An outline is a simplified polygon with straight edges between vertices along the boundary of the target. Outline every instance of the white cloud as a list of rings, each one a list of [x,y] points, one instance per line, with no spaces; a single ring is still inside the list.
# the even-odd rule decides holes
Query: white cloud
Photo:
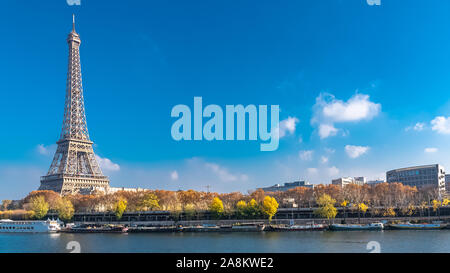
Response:
[[[338,122],[344,122],[364,120],[369,120],[378,114],[382,105],[371,102],[368,95],[361,94],[357,94],[352,97],[346,102],[340,100],[336,100],[333,95],[331,102],[323,102],[324,104],[322,109],[323,115],[333,121]]]
[[[112,162],[110,159],[106,158],[101,158],[100,156],[96,155],[95,154],[96,159],[99,164],[101,169],[104,171],[118,171],[120,170],[120,166],[117,164]]]
[[[44,144],[41,144],[37,145],[36,149],[39,154],[49,156],[54,154],[56,150],[56,144],[51,144],[53,145],[45,146]]]
[[[418,122],[413,126],[409,126],[405,128],[405,131],[413,130],[416,131],[422,131],[425,127],[425,123],[419,122]]]
[[[418,122],[418,124],[417,122],[413,128],[415,131],[422,131],[424,128],[425,124],[423,123]]]
[[[318,169],[316,168],[308,168],[307,171],[309,175],[316,175],[318,173]]]
[[[328,175],[332,177],[333,177],[339,174],[339,169],[337,167],[333,166],[329,168],[328,169]]]
[[[287,119],[280,121],[279,126],[280,127],[279,134],[280,139],[288,134],[292,134],[295,132],[297,123],[299,122],[299,119],[295,117],[288,117]]]
[[[325,152],[329,153],[330,154],[334,154],[335,153],[335,149],[329,148],[324,148]]]
[[[370,148],[371,147],[366,146],[362,146],[346,145],[345,148],[345,150],[347,154],[350,158],[356,158],[366,153],[367,153]]]
[[[312,150],[307,150],[303,151],[300,151],[299,153],[299,157],[303,160],[308,161],[312,160],[312,158],[314,151]]]
[[[171,180],[178,180],[179,176],[177,171],[175,170],[171,172],[170,175]]]
[[[225,168],[215,163],[205,163],[205,166],[215,174],[218,176],[221,181],[226,182],[242,181],[246,181],[248,180],[248,176],[244,174],[234,174],[230,172]]]
[[[356,94],[346,101],[339,100],[330,94],[322,93],[316,98],[316,102],[313,108],[314,110],[314,115],[310,122],[313,124],[319,124],[319,135],[321,139],[336,135],[338,130],[334,125],[335,123],[350,122],[357,122],[363,120],[370,120],[379,114],[381,110],[381,104],[370,102],[369,95],[361,94]]]
[[[337,134],[338,130],[333,125],[325,124],[320,124],[319,127],[319,135],[321,139],[322,139],[326,138],[330,136],[334,136]]]
[[[326,163],[327,163],[329,159],[327,158],[329,157],[322,156],[321,159],[321,163],[325,164]]]
[[[442,134],[450,134],[450,117],[437,116],[437,117],[432,120],[431,123],[432,127],[432,130]]]
[[[439,150],[437,148],[431,147],[429,148],[425,148],[424,151],[426,153],[435,153]]]

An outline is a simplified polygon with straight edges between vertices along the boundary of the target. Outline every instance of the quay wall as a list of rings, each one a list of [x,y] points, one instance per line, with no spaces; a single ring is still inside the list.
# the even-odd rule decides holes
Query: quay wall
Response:
[[[169,211],[147,211],[143,212],[125,212],[121,219],[117,219],[114,212],[82,212],[75,213],[72,221],[76,223],[97,224],[124,224],[165,226],[174,225],[218,224],[225,225],[237,223],[249,223],[254,222],[265,223],[269,223],[268,219],[238,219],[230,216],[219,219],[215,219],[208,211],[199,212],[194,215],[186,215],[182,213],[175,214]],[[409,216],[401,214],[400,210],[396,213],[397,217],[389,217],[374,215],[369,212],[364,214],[355,212],[345,212],[339,207],[337,217],[332,221],[335,223],[340,223],[345,220],[346,223],[365,223],[385,220],[390,221],[432,221],[441,220],[446,222],[450,222],[450,207],[442,207],[438,212],[431,209],[418,211]],[[314,208],[296,208],[292,209],[280,208],[272,220],[272,224],[289,224],[293,220],[295,224],[320,223],[328,223],[328,220],[321,218],[314,214]],[[50,213],[46,216],[55,219],[58,215]]]

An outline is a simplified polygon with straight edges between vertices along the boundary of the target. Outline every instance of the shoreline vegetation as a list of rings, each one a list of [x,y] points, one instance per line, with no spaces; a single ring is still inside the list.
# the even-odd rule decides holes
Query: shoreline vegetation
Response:
[[[299,187],[283,192],[265,192],[261,189],[244,194],[239,192],[225,193],[205,192],[190,190],[184,191],[146,190],[134,192],[128,191],[121,191],[111,194],[106,194],[99,192],[89,195],[76,194],[61,197],[58,193],[51,191],[33,191],[20,201],[3,200],[0,209],[0,219],[12,219],[16,220],[41,219],[51,216],[56,216],[65,222],[69,222],[73,219],[75,214],[96,213],[100,212],[113,214],[116,221],[120,221],[124,213],[158,211],[170,212],[170,217],[173,221],[188,220],[258,219],[266,219],[270,223],[280,210],[287,208],[309,209],[314,212],[310,219],[318,218],[327,219],[329,224],[338,216],[344,220],[351,215],[357,215],[359,222],[368,215],[375,217],[396,218],[394,217],[433,216],[440,218],[441,209],[449,207],[449,199],[440,199],[437,189],[432,187],[419,189],[398,183],[382,183],[373,186],[352,184],[342,187],[335,185],[317,185],[314,189],[303,187]]]

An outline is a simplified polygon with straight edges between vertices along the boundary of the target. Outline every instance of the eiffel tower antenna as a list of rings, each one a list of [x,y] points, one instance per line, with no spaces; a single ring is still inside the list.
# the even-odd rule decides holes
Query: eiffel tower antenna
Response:
[[[75,16],[73,13],[73,26],[72,31],[75,32]]]
[[[93,143],[90,139],[87,127],[84,103],[79,49],[81,42],[79,35],[75,31],[75,16],[73,15],[73,27],[68,36],[67,41],[69,48],[69,56],[66,91],[64,114],[63,123],[60,138],[57,142],[58,146],[48,172],[46,176],[41,177],[41,185],[38,190],[53,190],[63,195],[77,193],[77,192],[88,193],[98,189],[107,191],[109,187],[109,179],[103,174],[97,161],[92,147]]]

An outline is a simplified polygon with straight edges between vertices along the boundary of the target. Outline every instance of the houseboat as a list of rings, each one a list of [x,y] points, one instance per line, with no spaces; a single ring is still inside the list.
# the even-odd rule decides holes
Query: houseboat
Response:
[[[343,231],[362,230],[382,230],[384,227],[383,223],[377,223],[372,223],[364,225],[360,224],[331,224],[329,227],[330,230],[339,231]]]
[[[446,227],[447,226],[446,224],[438,223],[432,223],[412,224],[408,222],[407,223],[393,224],[389,224],[388,228],[392,229],[411,230],[429,230],[442,229]]]
[[[126,233],[128,232],[128,228],[120,225],[103,225],[99,226],[93,225],[94,226],[86,225],[82,225],[80,226],[69,226],[66,228],[62,230],[62,232],[69,233]]]
[[[61,230],[61,222],[58,220],[51,220],[49,219],[45,221],[24,221],[26,220],[15,221],[8,219],[2,219],[0,222],[0,233],[52,233],[57,232]]]
[[[325,230],[327,226],[323,224],[308,224],[304,225],[299,225],[279,226],[273,226],[272,229],[274,231],[316,231]]]

